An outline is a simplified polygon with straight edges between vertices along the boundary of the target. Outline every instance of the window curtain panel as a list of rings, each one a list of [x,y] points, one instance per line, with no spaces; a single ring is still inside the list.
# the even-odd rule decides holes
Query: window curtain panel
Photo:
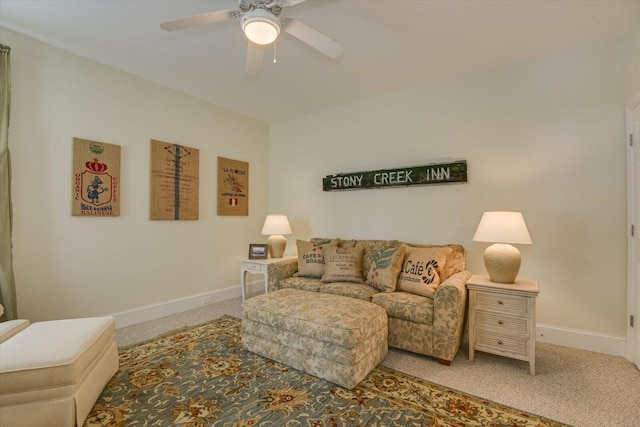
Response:
[[[0,303],[4,308],[4,313],[1,320],[12,320],[17,318],[17,308],[12,253],[12,216],[11,193],[11,165],[8,144],[8,137],[10,110],[11,81],[10,70],[10,47],[0,44]]]

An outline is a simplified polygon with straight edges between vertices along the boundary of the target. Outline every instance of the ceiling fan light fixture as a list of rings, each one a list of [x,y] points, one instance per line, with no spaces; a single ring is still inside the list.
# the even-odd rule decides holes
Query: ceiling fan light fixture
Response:
[[[247,38],[252,42],[259,45],[268,45],[274,42],[277,38],[281,29],[281,25],[279,19],[271,13],[263,9],[256,9],[245,14],[242,18],[241,23],[242,29]]]

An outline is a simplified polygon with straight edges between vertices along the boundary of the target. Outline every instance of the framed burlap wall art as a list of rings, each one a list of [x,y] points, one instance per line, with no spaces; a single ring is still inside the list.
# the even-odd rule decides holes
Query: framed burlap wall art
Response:
[[[249,164],[246,162],[218,157],[218,195],[217,214],[223,216],[248,216],[249,194]]]
[[[151,140],[150,149],[150,207],[149,220],[197,220],[199,216],[199,149],[155,140]]]
[[[121,146],[78,138],[73,138],[73,179],[72,216],[120,216],[120,160]]]

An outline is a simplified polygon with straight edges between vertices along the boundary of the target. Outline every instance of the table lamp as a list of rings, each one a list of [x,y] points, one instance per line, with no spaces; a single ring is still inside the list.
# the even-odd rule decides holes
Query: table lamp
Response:
[[[510,244],[533,244],[521,212],[484,212],[472,241],[495,243],[486,248],[484,255],[484,262],[491,281],[498,283],[509,284],[514,283],[521,265],[521,256],[519,250]]]
[[[261,234],[271,236],[267,239],[269,255],[273,258],[282,258],[286,247],[286,239],[283,235],[293,234],[286,215],[278,214],[269,214],[264,223]]]

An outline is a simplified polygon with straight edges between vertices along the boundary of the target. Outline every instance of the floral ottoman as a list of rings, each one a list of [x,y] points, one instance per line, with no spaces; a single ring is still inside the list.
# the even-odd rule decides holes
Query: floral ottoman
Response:
[[[376,304],[337,295],[291,289],[284,289],[248,299],[243,305],[242,344],[247,350],[324,379],[350,389],[354,387],[375,367],[384,360],[388,352],[387,336],[388,330],[386,310]]]

